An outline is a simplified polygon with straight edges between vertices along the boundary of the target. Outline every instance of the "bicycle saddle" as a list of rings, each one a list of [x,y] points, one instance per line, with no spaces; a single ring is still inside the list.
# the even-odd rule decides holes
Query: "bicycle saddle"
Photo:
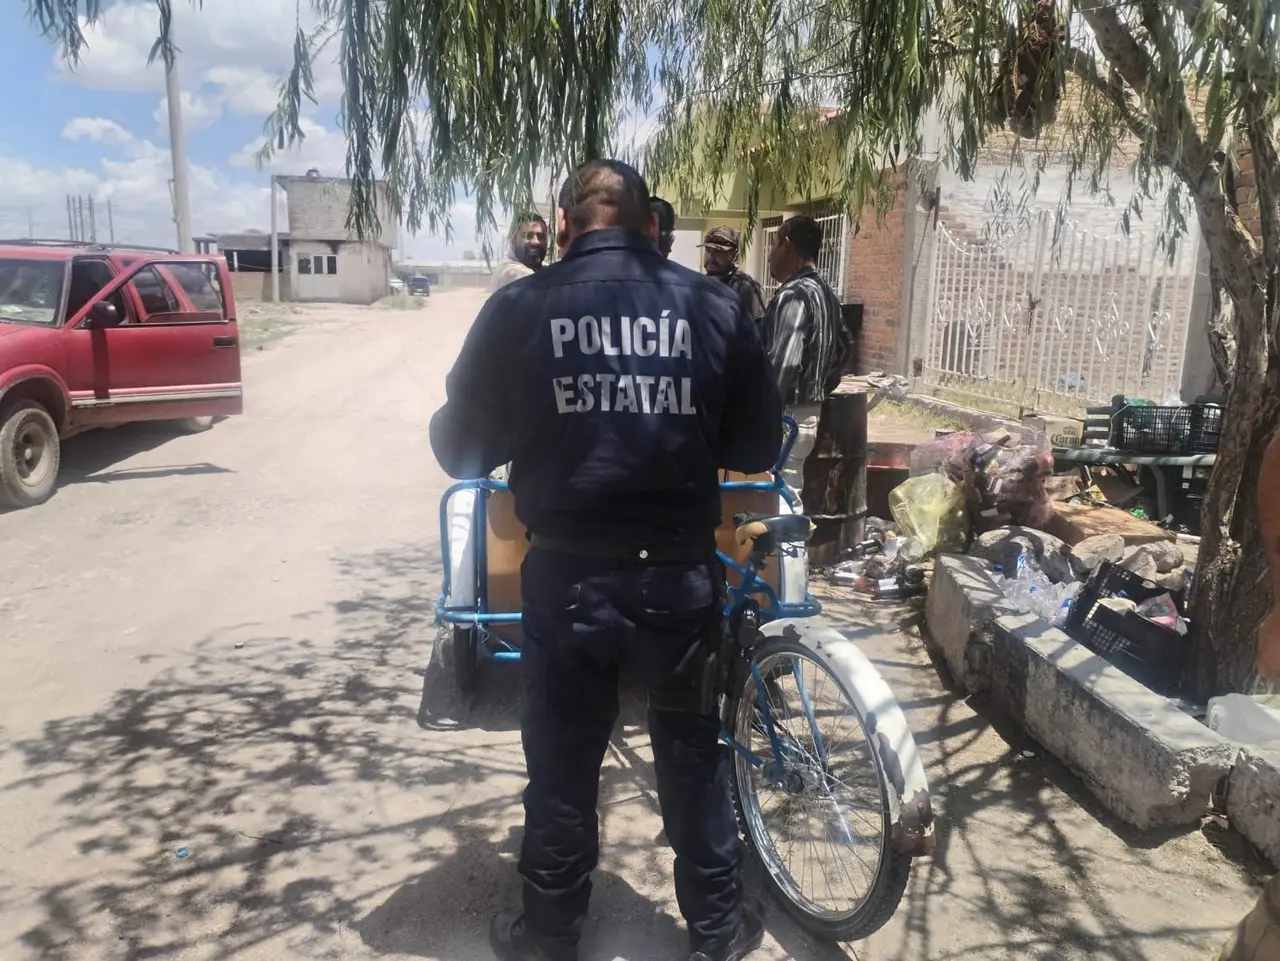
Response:
[[[802,514],[760,515],[745,513],[739,513],[734,516],[737,543],[744,545],[752,542],[756,548],[770,550],[779,545],[806,542],[812,535],[815,527],[808,517]]]

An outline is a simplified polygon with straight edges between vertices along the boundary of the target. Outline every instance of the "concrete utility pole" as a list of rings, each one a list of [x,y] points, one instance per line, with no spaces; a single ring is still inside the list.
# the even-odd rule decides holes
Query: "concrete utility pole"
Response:
[[[279,249],[277,187],[278,180],[277,175],[272,174],[270,180],[270,248],[271,290],[272,302],[278,303],[280,299],[279,280]]]
[[[176,43],[172,61],[166,65],[166,85],[173,182],[173,195],[174,217],[177,228],[179,252],[186,253],[194,252],[187,170],[187,162],[181,112],[180,88],[177,64]],[[170,42],[174,41],[172,20],[170,26]]]

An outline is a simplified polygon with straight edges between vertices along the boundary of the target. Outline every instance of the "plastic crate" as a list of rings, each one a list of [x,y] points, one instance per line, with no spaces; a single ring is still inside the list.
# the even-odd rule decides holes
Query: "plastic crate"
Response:
[[[1115,611],[1099,603],[1104,598],[1124,595],[1138,603],[1165,593],[1172,594],[1180,612],[1184,609],[1182,593],[1170,591],[1108,561],[1103,561],[1090,579],[1082,586],[1069,611],[1065,629],[1068,634],[1133,678],[1162,693],[1174,692],[1180,685],[1190,653],[1190,639],[1154,623],[1133,612]]]
[[[1140,453],[1182,455],[1216,453],[1222,432],[1222,408],[1216,405],[1198,404],[1170,406],[1119,404],[1111,417],[1110,446],[1115,449]]]
[[[1210,404],[1191,405],[1193,410],[1192,429],[1189,452],[1193,454],[1216,454],[1220,443],[1223,425],[1224,410],[1221,406]]]

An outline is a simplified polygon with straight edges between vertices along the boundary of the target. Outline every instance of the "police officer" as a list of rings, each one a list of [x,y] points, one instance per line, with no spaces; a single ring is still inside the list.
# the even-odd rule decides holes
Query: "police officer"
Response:
[[[447,402],[431,421],[431,442],[442,467],[455,478],[480,477],[509,460],[516,512],[532,541],[523,568],[523,740],[528,774],[524,836],[518,867],[523,883],[523,912],[499,914],[491,927],[491,943],[503,959],[574,960],[598,854],[597,794],[600,767],[619,709],[619,673],[635,678],[650,691],[649,725],[665,831],[675,854],[675,888],[697,961],[741,959],[762,942],[763,925],[758,903],[744,904],[740,844],[729,797],[730,760],[712,716],[699,715],[693,692],[704,641],[718,622],[723,573],[715,560],[714,533],[720,522],[718,470],[757,472],[770,468],[779,453],[780,396],[754,326],[730,288],[663,258],[655,245],[658,229],[646,183],[633,168],[603,159],[581,166],[561,194],[558,239],[567,248],[564,259],[493,294],[478,316],[446,381]]]

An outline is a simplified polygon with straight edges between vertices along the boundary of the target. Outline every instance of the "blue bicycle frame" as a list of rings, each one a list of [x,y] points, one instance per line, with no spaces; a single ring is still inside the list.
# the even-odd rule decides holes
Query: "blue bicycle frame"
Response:
[[[487,610],[486,537],[476,537],[476,603],[468,605],[450,605],[446,602],[450,592],[452,571],[448,530],[448,509],[452,498],[460,492],[471,490],[481,494],[476,500],[473,529],[482,532],[487,529],[486,492],[508,490],[507,482],[485,478],[457,482],[447,489],[442,497],[439,514],[443,568],[443,582],[436,609],[437,620],[454,626],[479,628],[489,642],[477,645],[482,656],[497,661],[519,661],[519,648],[488,630],[491,626],[521,622],[521,613],[494,613]],[[742,581],[737,587],[730,585],[728,610],[749,596],[763,596],[760,612],[762,621],[788,617],[808,617],[821,613],[821,605],[809,594],[800,602],[780,602],[772,586],[757,576],[753,565],[740,565],[722,552],[717,552],[725,567],[740,575]],[[722,491],[757,491],[778,493],[793,509],[797,503],[796,497],[783,479],[781,471],[796,441],[799,427],[792,418],[784,416],[783,425],[786,433],[780,455],[771,472],[772,478],[767,481],[722,481],[719,486]]]

